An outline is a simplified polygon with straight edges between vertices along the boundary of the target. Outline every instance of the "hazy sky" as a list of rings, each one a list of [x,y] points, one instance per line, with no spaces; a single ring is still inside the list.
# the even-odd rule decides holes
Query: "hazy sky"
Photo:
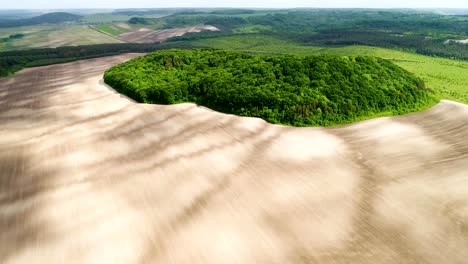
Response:
[[[440,7],[461,8],[468,8],[468,0],[230,0],[226,1],[216,0],[200,0],[196,1],[180,0],[167,0],[163,1],[151,0],[9,0],[1,0],[0,9],[50,9],[73,8],[139,8],[180,7],[273,7],[277,8],[282,7],[356,7],[389,8]]]

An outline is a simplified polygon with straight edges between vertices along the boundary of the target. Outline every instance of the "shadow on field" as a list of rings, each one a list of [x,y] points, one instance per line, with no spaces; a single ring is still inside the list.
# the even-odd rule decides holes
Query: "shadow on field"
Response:
[[[54,233],[48,233],[50,225],[47,219],[40,217],[39,213],[43,204],[40,196],[48,191],[49,181],[55,177],[55,172],[53,168],[46,168],[42,170],[37,170],[33,169],[34,164],[31,161],[26,146],[17,148],[13,151],[9,152],[0,151],[0,246],[0,262],[7,262],[9,258],[28,248],[33,246],[42,241],[39,237],[39,234],[47,236],[47,241],[55,238]]]
[[[36,133],[30,142],[14,142],[0,149],[0,262],[8,262],[32,247],[40,253],[71,257],[78,254],[101,255],[100,247],[115,243],[107,236],[122,232],[136,232],[145,243],[137,263],[152,263],[169,259],[171,255],[183,256],[203,247],[218,229],[228,228],[237,237],[241,248],[230,248],[238,257],[264,263],[273,262],[273,256],[281,256],[280,263],[433,263],[449,256],[451,244],[444,247],[444,238],[411,233],[411,225],[425,225],[409,215],[390,221],[379,214],[378,205],[388,208],[390,217],[410,208],[438,207],[441,202],[418,189],[403,189],[404,193],[412,192],[428,199],[428,203],[413,207],[397,208],[412,202],[396,195],[384,200],[384,190],[434,170],[444,176],[448,175],[449,168],[435,165],[428,166],[429,161],[408,153],[382,151],[382,147],[400,144],[407,147],[399,134],[408,131],[415,135],[419,132],[449,148],[438,160],[463,159],[468,154],[468,123],[454,109],[452,120],[429,111],[416,115],[386,119],[365,128],[376,133],[366,133],[353,125],[330,129],[281,127],[259,121],[252,129],[246,118],[201,111],[194,105],[172,106],[150,106],[131,103],[104,108],[101,104],[114,91],[98,90],[109,88],[84,87],[97,93],[86,99],[72,97],[82,92],[70,85],[95,78],[116,61],[111,58],[100,58],[101,65],[93,66],[93,60],[27,70],[11,78],[0,79],[0,129],[10,136],[27,131],[42,121],[48,125],[44,131]],[[452,238],[453,250],[467,241],[461,236],[445,224],[446,217],[434,214],[432,219],[440,219],[445,236]],[[303,157],[288,152],[290,141],[282,141],[288,134],[295,144],[302,144],[298,149],[317,148],[313,155]],[[84,252],[59,252],[60,245],[69,236],[73,242],[68,250],[79,248]],[[195,232],[187,246],[177,244],[189,232],[197,228],[203,229],[201,234]],[[389,129],[402,124],[410,129],[379,135],[376,131]],[[103,231],[94,225],[112,221],[121,223]],[[50,105],[49,97],[67,94],[62,103]],[[233,221],[209,226],[211,217]],[[348,151],[343,153],[320,148],[342,147]],[[74,106],[84,111],[74,115],[67,112]],[[408,167],[400,166],[401,160],[413,161],[419,158],[417,165],[408,161]],[[386,175],[387,167],[392,173],[398,169],[404,171],[396,175]],[[242,224],[228,218],[231,214],[239,217]],[[314,140],[303,142],[301,136],[312,136]],[[80,235],[86,237],[95,235],[95,241],[84,240]],[[420,151],[417,139],[416,145],[408,151]],[[332,144],[318,142],[333,137]],[[64,221],[58,226],[48,220]],[[126,220],[128,215],[139,219]],[[142,227],[135,225],[149,223]],[[43,252],[52,249],[57,252]]]
[[[137,263],[152,263],[158,260],[163,254],[185,254],[182,248],[180,252],[168,252],[168,250],[174,250],[174,247],[169,249],[170,243],[176,233],[183,232],[183,229],[202,214],[210,209],[210,205],[214,199],[222,197],[225,191],[233,187],[231,183],[245,180],[246,174],[246,167],[262,156],[265,149],[269,147],[269,144],[280,136],[276,133],[261,138],[270,126],[265,122],[261,127],[238,138],[233,138],[229,142],[220,144],[215,143],[195,152],[191,152],[157,164],[153,164],[146,169],[154,169],[167,165],[167,162],[172,163],[176,163],[181,160],[195,158],[205,154],[230,148],[237,144],[251,145],[252,150],[239,161],[234,169],[230,170],[228,174],[217,175],[215,179],[211,180],[210,185],[195,196],[191,198],[191,203],[176,209],[175,213],[166,220],[162,225],[158,224],[151,227],[148,234],[147,245]],[[174,140],[170,140],[170,143],[179,144],[193,136],[221,127],[227,130],[234,129],[237,118],[227,118],[227,121],[218,123],[214,120],[208,120],[198,125],[191,126]],[[207,236],[209,236],[210,230],[206,230]],[[213,126],[207,126],[207,124],[213,124]],[[177,190],[177,186],[173,187]]]

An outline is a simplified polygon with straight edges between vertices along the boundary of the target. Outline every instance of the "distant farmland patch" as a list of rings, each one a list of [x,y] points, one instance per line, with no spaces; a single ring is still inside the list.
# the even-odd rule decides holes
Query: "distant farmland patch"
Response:
[[[0,37],[4,31],[8,36],[17,32],[23,34],[24,36],[20,38],[14,38],[5,43],[0,43],[0,51],[4,51],[35,48],[47,48],[63,46],[68,46],[87,45],[105,43],[120,43],[123,42],[113,37],[94,30],[85,25],[40,25],[42,26],[12,28],[0,30]]]
[[[131,32],[125,33],[118,35],[118,38],[124,40],[128,42],[141,43],[150,43],[161,42],[171,38],[176,37],[182,36],[188,33],[198,33],[204,31],[219,31],[219,29],[213,26],[207,25],[200,26],[196,26],[183,28],[179,28],[158,30],[154,30],[146,28],[140,28],[135,30]]]

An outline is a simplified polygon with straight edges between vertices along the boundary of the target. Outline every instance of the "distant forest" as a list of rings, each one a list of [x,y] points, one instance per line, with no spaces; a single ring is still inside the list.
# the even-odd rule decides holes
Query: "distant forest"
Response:
[[[160,44],[156,43],[152,44],[124,43],[119,43],[115,44],[104,44],[81,46],[51,48],[13,51],[0,52],[0,77],[7,76],[27,67],[33,67],[67,62],[84,59],[114,55],[131,52],[142,53],[150,52],[171,47],[185,48],[190,47],[188,44]]]
[[[240,14],[234,11],[232,15],[215,15],[211,13],[177,14],[160,18],[131,18],[130,23],[152,25],[162,25],[161,28],[183,27],[202,24],[211,25],[221,28],[222,32],[193,33],[171,40],[175,41],[188,41],[196,39],[214,37],[223,35],[253,33],[270,34],[287,39],[292,39],[307,45],[330,46],[363,45],[402,49],[425,55],[436,56],[468,60],[468,45],[447,41],[451,39],[468,39],[468,17],[440,15],[413,11],[363,10],[326,9],[320,10],[288,11],[264,14]]]
[[[67,22],[71,22],[78,21],[83,17],[81,16],[64,12],[53,12],[55,13],[50,13],[31,18],[18,19],[14,19],[0,20],[0,28],[18,27],[25,26],[29,26],[48,23],[55,24]]]
[[[133,16],[127,22],[133,28],[163,29],[199,25],[213,25],[222,30],[218,32],[207,31],[199,33],[190,33],[183,36],[174,38],[162,45],[156,44],[105,44],[76,47],[66,47],[54,49],[41,49],[26,51],[14,51],[0,53],[0,76],[5,76],[25,67],[70,61],[85,58],[119,54],[125,52],[146,52],[173,47],[191,47],[194,40],[214,38],[230,35],[268,35],[293,41],[303,45],[335,47],[353,45],[365,45],[396,49],[432,56],[437,56],[455,59],[468,60],[468,44],[463,44],[452,40],[468,39],[468,17],[457,15],[442,15],[428,12],[409,10],[326,9],[294,10],[258,10],[236,9],[156,9],[152,10],[118,10],[110,15],[122,15]],[[22,26],[46,23],[64,23],[81,21],[82,17],[67,13],[59,12],[38,16],[33,18],[0,20],[0,27]],[[23,34],[11,34],[0,38],[0,43],[13,42],[23,37]],[[147,15],[159,15],[164,16],[157,18],[143,17]]]

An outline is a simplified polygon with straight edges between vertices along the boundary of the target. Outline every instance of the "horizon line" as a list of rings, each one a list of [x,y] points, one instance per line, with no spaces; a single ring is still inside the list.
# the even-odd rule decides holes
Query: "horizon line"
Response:
[[[410,7],[348,7],[344,6],[328,7],[313,6],[309,7],[241,7],[233,7],[211,6],[205,6],[197,7],[183,6],[179,7],[174,7],[67,7],[59,8],[61,7],[41,8],[4,8],[0,7],[0,10],[26,10],[30,11],[37,10],[65,10],[69,9],[78,10],[90,10],[101,9],[105,10],[128,9],[446,9],[461,10],[465,9],[468,10],[468,7],[424,7],[420,6]]]

